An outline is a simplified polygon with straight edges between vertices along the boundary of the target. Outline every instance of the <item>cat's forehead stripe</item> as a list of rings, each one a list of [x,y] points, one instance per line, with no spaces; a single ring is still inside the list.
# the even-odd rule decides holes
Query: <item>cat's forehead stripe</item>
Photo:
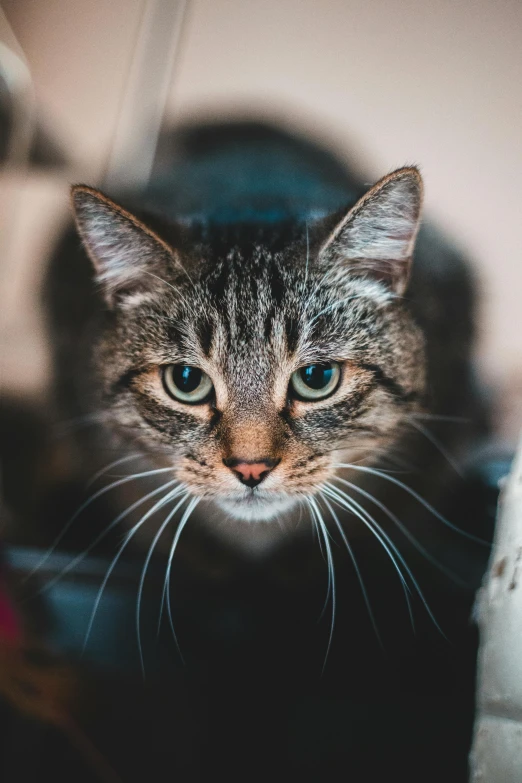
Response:
[[[364,280],[337,276],[310,274],[303,264],[290,264],[287,259],[261,246],[254,246],[248,252],[243,248],[235,247],[209,265],[197,283],[199,306],[186,315],[187,328],[204,357],[212,356],[222,364],[241,360],[244,371],[252,359],[256,369],[267,373],[270,364],[286,355],[301,355],[302,361],[319,361],[331,352],[331,359],[346,345],[354,320],[358,321],[357,330],[364,328],[368,303],[383,305],[374,294],[382,294],[382,289]],[[190,289],[185,295],[190,298]]]

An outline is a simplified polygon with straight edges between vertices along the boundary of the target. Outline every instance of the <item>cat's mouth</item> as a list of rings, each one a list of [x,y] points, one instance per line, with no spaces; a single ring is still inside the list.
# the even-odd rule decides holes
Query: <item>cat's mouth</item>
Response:
[[[257,488],[250,488],[243,491],[227,495],[216,500],[217,504],[225,513],[238,520],[242,520],[247,522],[270,521],[277,519],[297,505],[298,499],[294,496],[281,492],[268,491]]]

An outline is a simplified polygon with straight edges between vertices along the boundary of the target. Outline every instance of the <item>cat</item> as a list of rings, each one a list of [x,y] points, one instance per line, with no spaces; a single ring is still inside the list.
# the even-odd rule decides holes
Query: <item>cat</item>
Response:
[[[401,168],[366,187],[336,157],[314,144],[261,123],[229,123],[194,126],[164,138],[150,186],[112,198],[89,186],[73,186],[72,200],[77,232],[68,231],[50,266],[45,293],[55,361],[54,418],[82,422],[60,463],[76,473],[77,486],[105,467],[141,476],[142,486],[165,486],[165,495],[148,502],[141,487],[115,481],[103,516],[130,506],[124,520],[138,542],[149,544],[157,525],[153,511],[176,499],[179,518],[203,521],[207,534],[244,551],[262,553],[285,540],[283,531],[308,529],[303,514],[327,544],[326,527],[337,524],[335,510],[340,511],[351,538],[371,538],[379,528],[399,533],[408,557],[426,556],[425,537],[442,574],[458,559],[462,577],[475,583],[482,567],[468,552],[468,544],[484,532],[458,529],[472,524],[468,517],[449,522],[444,513],[457,489],[466,459],[487,430],[487,412],[473,373],[475,286],[466,260],[429,224],[420,225],[424,182],[416,166]],[[87,541],[101,515],[83,526]]]
[[[183,489],[196,517],[206,520],[210,531],[247,550],[276,544],[282,533],[276,519],[292,530],[306,508],[315,523],[330,513],[319,498],[353,513],[367,502],[364,491],[388,502],[397,486],[372,470],[409,467],[410,492],[398,493],[399,517],[413,501],[413,525],[422,530],[427,504],[443,505],[456,479],[454,461],[463,458],[484,430],[484,409],[473,378],[474,289],[467,263],[429,226],[420,227],[423,183],[417,167],[398,169],[367,189],[333,156],[308,142],[262,125],[230,123],[178,132],[177,145],[144,192],[123,194],[126,209],[92,187],[74,186],[71,193],[76,224],[86,252],[81,253],[76,235],[69,233],[51,266],[47,287],[56,370],[55,400],[60,416],[98,418],[102,424],[98,455],[114,448],[124,470],[129,449],[151,460],[162,478],[174,479],[173,498]],[[338,477],[362,489],[355,498],[342,497]],[[369,525],[359,519],[349,534],[359,536]],[[449,552],[462,544],[451,534]],[[425,506],[413,499],[413,491],[422,494]],[[428,526],[437,518],[428,511]]]
[[[463,780],[472,711],[474,638],[468,626],[469,610],[487,557],[482,497],[466,477],[467,459],[487,430],[487,411],[473,373],[475,286],[466,260],[431,225],[422,223],[423,181],[418,167],[406,165],[367,187],[333,154],[298,136],[258,123],[229,122],[192,126],[164,137],[150,184],[138,192],[106,193],[84,184],[71,188],[76,230],[69,229],[51,263],[45,289],[55,373],[52,417],[72,423],[59,465],[75,491],[60,513],[48,513],[64,546],[88,553],[99,540],[116,559],[135,543],[145,570],[156,555],[172,601],[182,646],[212,671],[219,719],[209,721],[214,752],[236,736],[237,762],[261,756],[238,717],[222,720],[222,703],[241,704],[229,713],[246,714],[268,732],[297,701],[286,693],[288,677],[301,695],[324,665],[325,702],[380,705],[354,719],[335,752],[306,763],[322,713],[313,700],[303,706],[306,722],[298,733],[300,779],[326,779],[342,756],[344,774],[364,770],[366,780],[399,762],[404,780],[419,780],[418,760],[429,757],[433,779]],[[387,751],[372,757],[350,735],[355,725]],[[406,738],[426,724],[431,750],[412,751]],[[330,601],[326,626],[315,632],[325,584]],[[380,726],[379,717],[397,702],[397,728]],[[78,499],[78,492],[93,472],[97,483]],[[253,707],[245,701],[242,684],[248,680]],[[440,708],[451,701],[455,722]],[[121,545],[121,524],[129,531]],[[343,706],[336,720],[348,720]]]
[[[163,236],[98,191],[81,185],[73,188],[72,197],[77,225],[95,270],[95,283],[103,295],[106,314],[93,361],[101,383],[101,406],[119,434],[130,430],[135,444],[163,465],[172,465],[173,475],[193,496],[210,502],[228,518],[261,523],[289,514],[336,477],[339,462],[369,466],[422,426],[422,414],[456,416],[467,414],[474,398],[469,372],[471,286],[459,257],[430,238],[421,242],[410,281],[410,271],[420,220],[423,187],[419,170],[409,166],[386,176],[346,209],[326,218],[251,222],[193,221],[167,227]]]

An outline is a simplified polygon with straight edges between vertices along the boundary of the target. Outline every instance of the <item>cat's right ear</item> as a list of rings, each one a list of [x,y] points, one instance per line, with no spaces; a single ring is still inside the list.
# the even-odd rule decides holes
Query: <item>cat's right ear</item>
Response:
[[[377,281],[396,295],[402,296],[407,286],[415,241],[419,227],[423,193],[423,185],[421,175],[416,167],[405,167],[385,176],[364,195],[340,222],[321,249],[319,256],[324,263],[345,269],[349,273],[360,275]]]
[[[162,274],[174,257],[172,249],[161,239],[134,216],[95,189],[84,185],[76,185],[71,188],[72,203],[77,227],[86,250],[94,265],[97,280],[101,285],[106,301],[110,307],[134,294],[145,293],[157,286]]]

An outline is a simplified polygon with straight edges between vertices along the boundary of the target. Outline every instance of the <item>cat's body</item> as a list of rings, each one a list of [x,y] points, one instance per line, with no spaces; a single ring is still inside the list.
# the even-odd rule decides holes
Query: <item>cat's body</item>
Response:
[[[177,137],[145,192],[115,197],[131,214],[87,187],[74,190],[78,223],[98,275],[74,232],[66,237],[52,265],[47,286],[55,348],[57,418],[80,423],[71,438],[78,471],[84,476],[120,459],[93,488],[116,484],[87,505],[67,534],[86,546],[117,517],[133,530],[138,552],[153,543],[162,573],[178,526],[187,522],[169,569],[178,637],[201,680],[198,698],[210,705],[208,741],[219,758],[232,736],[237,766],[263,751],[281,771],[277,779],[339,779],[372,780],[393,769],[405,780],[464,780],[472,710],[473,638],[467,622],[487,551],[469,537],[484,534],[472,487],[456,473],[484,428],[482,408],[471,374],[474,290],[465,261],[429,227],[420,229],[410,276],[409,265],[420,210],[421,184],[416,169],[402,169],[368,192],[337,160],[315,147],[261,125],[195,128]],[[320,627],[316,624],[330,573],[330,598],[336,585],[336,625],[331,639],[330,604]],[[200,400],[180,399],[180,366],[202,370],[186,394],[203,394]],[[325,718],[336,721],[339,739],[324,740],[329,750],[312,750]],[[153,537],[188,487],[188,496],[158,541]],[[309,694],[310,683],[318,679],[328,646],[330,651],[321,686]],[[155,469],[166,472],[121,483],[121,477]],[[242,716],[261,732],[257,746]],[[161,499],[172,486],[176,496],[162,507]],[[200,500],[188,518],[191,498]],[[142,519],[160,498],[155,514]],[[373,742],[383,753],[372,756]]]

